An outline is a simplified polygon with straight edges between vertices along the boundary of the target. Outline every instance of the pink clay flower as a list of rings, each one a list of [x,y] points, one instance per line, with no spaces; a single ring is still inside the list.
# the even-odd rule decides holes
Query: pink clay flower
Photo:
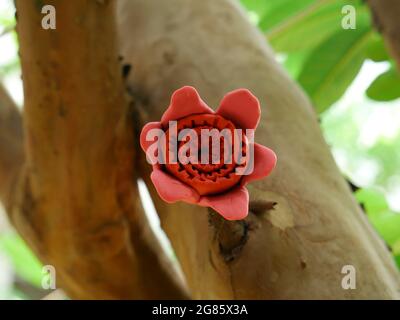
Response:
[[[151,175],[151,179],[160,197],[165,201],[169,203],[180,201],[212,208],[228,220],[237,220],[244,219],[248,214],[249,196],[246,184],[254,180],[261,179],[269,175],[275,166],[277,158],[274,152],[267,147],[254,143],[253,164],[253,171],[247,175],[237,175],[234,170],[241,165],[236,163],[230,164],[211,164],[183,164],[179,162],[175,164],[153,164],[153,171]],[[150,122],[143,127],[140,138],[141,147],[146,152],[155,141],[147,141],[147,134],[152,129],[161,129],[168,135],[168,127],[169,121],[176,120],[178,125],[178,133],[181,128],[193,127],[193,129],[208,128],[220,130],[224,128],[232,129],[251,129],[255,130],[259,122],[261,112],[258,99],[247,89],[240,89],[230,92],[223,98],[216,113],[202,100],[197,92],[193,87],[185,86],[174,92],[169,106],[163,115],[160,122]],[[246,139],[246,143],[252,144],[253,142]]]

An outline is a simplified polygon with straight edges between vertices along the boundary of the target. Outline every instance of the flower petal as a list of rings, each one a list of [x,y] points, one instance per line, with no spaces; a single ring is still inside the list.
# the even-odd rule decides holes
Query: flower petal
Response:
[[[166,202],[171,203],[181,200],[190,203],[197,203],[199,199],[199,194],[195,190],[176,179],[164,172],[159,169],[154,169],[151,175],[151,179],[160,197]]]
[[[248,175],[243,176],[241,184],[244,185],[252,181],[261,179],[269,175],[274,168],[276,164],[277,160],[276,154],[270,149],[262,145],[255,143],[254,146],[254,167],[252,173]]]
[[[261,112],[260,105],[258,100],[249,90],[245,89],[237,89],[225,95],[221,102],[219,107],[216,113],[234,122],[238,126],[243,129],[256,129],[260,119]]]
[[[200,199],[199,205],[211,207],[220,214],[227,220],[239,220],[243,219],[248,215],[249,201],[249,196],[248,192],[246,188],[241,186],[234,189],[223,194],[215,196],[205,196]]]
[[[148,141],[146,138],[149,131],[153,129],[158,129],[162,130],[161,123],[159,122],[149,122],[143,127],[140,136],[140,144],[142,148],[145,152],[147,151],[148,147],[154,143],[154,141]]]
[[[190,86],[184,86],[173,93],[170,104],[168,108],[163,115],[161,119],[162,126],[168,125],[168,121],[175,120],[194,114],[211,113],[215,113],[200,97],[196,89]]]

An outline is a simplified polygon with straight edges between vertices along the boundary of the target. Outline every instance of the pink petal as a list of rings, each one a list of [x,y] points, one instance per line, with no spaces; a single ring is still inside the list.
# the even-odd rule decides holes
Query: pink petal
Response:
[[[199,205],[211,207],[220,214],[227,220],[239,220],[243,219],[248,215],[249,197],[248,190],[244,187],[238,187],[223,194],[215,196],[205,196],[200,199]]]
[[[260,119],[261,112],[260,105],[258,100],[249,90],[245,89],[237,89],[225,95],[221,102],[219,107],[216,113],[234,122],[238,126],[243,129],[256,129]]]
[[[252,181],[261,179],[269,175],[274,168],[276,164],[277,160],[276,154],[270,149],[262,145],[255,143],[254,146],[254,166],[253,171],[250,175],[243,176],[241,185],[244,185]]]
[[[173,93],[170,104],[168,108],[163,115],[161,119],[162,126],[168,125],[168,121],[175,120],[194,114],[215,113],[200,97],[195,88],[188,86],[184,86]]]
[[[147,141],[146,137],[148,132],[152,129],[160,129],[162,130],[160,122],[149,122],[143,127],[140,136],[140,144],[142,148],[145,152],[147,151],[148,147],[154,143],[154,141]]]
[[[181,200],[190,203],[197,203],[199,199],[199,194],[195,190],[179,181],[168,174],[164,172],[159,169],[155,169],[151,175],[151,179],[160,197],[166,202],[171,203]]]

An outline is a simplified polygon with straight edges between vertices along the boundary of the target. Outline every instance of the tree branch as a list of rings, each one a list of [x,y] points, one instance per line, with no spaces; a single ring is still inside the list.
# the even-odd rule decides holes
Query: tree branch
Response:
[[[336,166],[321,133],[316,117],[307,98],[276,62],[272,51],[266,46],[264,38],[247,20],[244,12],[238,8],[234,1],[158,0],[127,0],[119,2],[121,42],[125,59],[131,64],[134,71],[129,80],[132,91],[142,97],[143,122],[158,120],[168,104],[172,92],[183,85],[194,85],[209,105],[216,106],[225,93],[240,87],[249,88],[260,100],[263,108],[261,121],[255,140],[276,150],[278,158],[277,168],[269,178],[250,185],[250,215],[246,220],[238,222],[224,222],[218,217],[208,215],[207,209],[181,203],[169,205],[154,197],[163,225],[173,245],[195,298],[291,299],[397,298],[399,289],[398,273],[383,243],[371,229]],[[357,290],[344,290],[341,285],[342,277],[341,270],[344,265],[354,265],[357,272]],[[151,19],[140,18],[152,15]]]
[[[377,29],[383,36],[391,54],[394,58],[396,60],[399,71],[400,71],[400,21],[400,2],[396,0],[367,0],[372,12],[373,16],[373,20],[375,25]]]
[[[45,3],[55,6],[57,14],[57,30],[44,30],[41,26],[41,1],[19,0],[17,4],[18,20],[17,24],[23,73],[25,101],[25,127],[27,160],[18,195],[10,212],[13,223],[43,261],[56,267],[58,282],[71,298],[122,298],[181,298],[187,296],[147,224],[139,199],[134,170],[134,151],[133,130],[127,103],[125,99],[116,43],[113,1],[63,1],[53,0]]]
[[[6,91],[4,87],[0,83],[0,200],[7,205],[10,195],[23,160],[22,129],[22,121],[20,113],[11,98]]]

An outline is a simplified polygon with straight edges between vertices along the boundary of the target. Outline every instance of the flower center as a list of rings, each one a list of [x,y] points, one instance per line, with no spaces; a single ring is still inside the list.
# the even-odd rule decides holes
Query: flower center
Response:
[[[168,172],[180,180],[194,188],[201,195],[218,194],[230,189],[239,183],[242,176],[236,173],[237,167],[246,167],[245,159],[247,147],[247,140],[244,134],[241,130],[237,130],[234,124],[230,121],[218,115],[206,114],[199,114],[186,117],[177,121],[176,131],[173,132],[170,127],[166,132],[167,141],[177,141],[175,146],[167,142],[166,156],[167,160],[164,166]],[[171,154],[176,161],[168,161]]]

